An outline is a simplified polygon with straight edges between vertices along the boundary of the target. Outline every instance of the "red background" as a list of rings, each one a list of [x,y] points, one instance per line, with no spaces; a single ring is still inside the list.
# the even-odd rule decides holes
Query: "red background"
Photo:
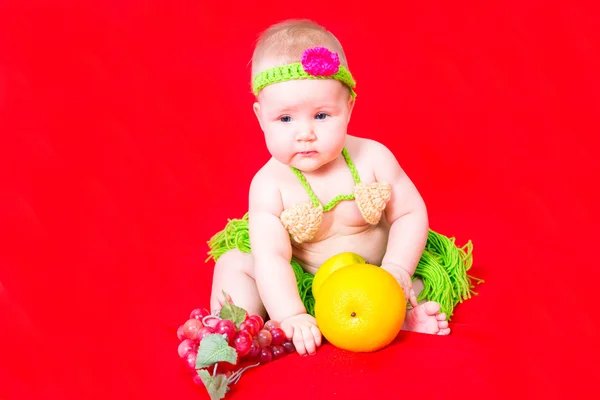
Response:
[[[378,354],[350,354],[326,345],[310,359],[293,355],[248,372],[227,398],[235,399],[271,396],[323,398],[417,398],[594,397],[593,368],[584,368],[584,363],[598,361],[597,280],[598,127],[600,51],[594,10],[578,2],[541,2],[415,1],[386,6],[354,2],[254,2],[246,6],[202,1],[112,1],[96,2],[0,2],[0,399],[208,398],[190,380],[177,356],[175,331],[194,307],[207,306],[213,263],[204,264],[208,239],[230,218],[244,215],[250,179],[268,156],[250,104],[248,63],[256,35],[270,24],[289,17],[309,17],[329,27],[343,43],[360,93],[350,129],[353,134],[377,139],[392,149],[427,201],[432,228],[464,243],[471,238],[475,245],[473,274],[486,280],[477,297],[457,307],[450,338],[402,333],[394,344]]]

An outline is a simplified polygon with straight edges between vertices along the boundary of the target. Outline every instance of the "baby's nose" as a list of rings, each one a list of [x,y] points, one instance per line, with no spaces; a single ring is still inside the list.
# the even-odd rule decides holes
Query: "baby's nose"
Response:
[[[300,141],[313,141],[316,139],[316,135],[315,135],[311,125],[307,124],[300,127],[296,135],[297,140]]]

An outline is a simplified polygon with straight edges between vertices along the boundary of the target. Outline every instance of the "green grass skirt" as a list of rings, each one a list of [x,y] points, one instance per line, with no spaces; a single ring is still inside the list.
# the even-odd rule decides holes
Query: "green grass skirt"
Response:
[[[473,247],[470,240],[464,247],[456,247],[454,238],[449,238],[429,229],[428,239],[423,253],[416,268],[413,279],[421,279],[425,288],[418,296],[419,301],[423,300],[436,301],[441,305],[441,311],[446,313],[449,320],[452,316],[456,305],[476,294],[473,290],[475,283],[484,282],[467,274],[473,263],[472,253]],[[246,253],[251,253],[248,226],[248,213],[241,219],[230,219],[224,229],[213,236],[208,243],[210,248],[207,261],[211,259],[217,260],[229,250],[236,249]],[[314,298],[312,294],[312,285],[313,275],[303,270],[301,266],[296,260],[292,259],[290,263],[296,277],[299,294],[309,314],[314,316]]]

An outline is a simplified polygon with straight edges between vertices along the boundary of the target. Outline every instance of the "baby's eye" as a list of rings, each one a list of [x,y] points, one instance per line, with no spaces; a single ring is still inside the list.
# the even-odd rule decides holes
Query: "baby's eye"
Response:
[[[317,115],[316,113],[315,119],[322,120],[326,119],[327,115],[328,114],[322,113],[318,113]]]
[[[280,116],[280,121],[283,122],[289,122],[291,121],[291,117],[289,116],[282,116],[281,118]]]

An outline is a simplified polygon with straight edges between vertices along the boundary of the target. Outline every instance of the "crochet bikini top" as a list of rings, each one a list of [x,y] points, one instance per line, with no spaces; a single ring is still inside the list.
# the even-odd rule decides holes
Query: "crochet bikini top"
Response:
[[[282,224],[295,242],[302,243],[313,239],[321,224],[323,217],[323,213],[331,210],[342,200],[355,200],[363,218],[371,225],[377,225],[391,196],[391,186],[387,183],[376,182],[369,184],[361,183],[360,178],[346,148],[343,148],[342,154],[352,174],[355,184],[353,193],[337,196],[324,206],[320,202],[301,171],[294,167],[290,167],[298,178],[305,189],[311,201],[306,203],[297,204],[283,211],[280,216]]]

